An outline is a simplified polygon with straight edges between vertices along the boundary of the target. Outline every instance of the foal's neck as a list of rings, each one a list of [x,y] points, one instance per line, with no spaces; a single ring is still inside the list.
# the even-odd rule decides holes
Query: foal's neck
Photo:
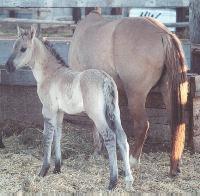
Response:
[[[47,77],[51,77],[57,70],[63,67],[63,65],[57,61],[56,57],[51,54],[51,53],[42,42],[38,38],[34,38],[34,50],[33,55],[35,59],[34,61],[34,65],[31,66],[33,73],[37,82],[38,83],[42,83]]]

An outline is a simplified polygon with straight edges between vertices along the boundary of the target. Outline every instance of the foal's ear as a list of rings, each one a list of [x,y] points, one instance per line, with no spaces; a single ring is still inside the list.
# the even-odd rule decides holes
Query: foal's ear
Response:
[[[17,24],[17,31],[18,37],[19,37],[25,33],[25,31],[22,27],[21,29]]]
[[[36,36],[36,32],[37,30],[35,26],[36,25],[31,25],[30,36],[31,40],[32,39]]]

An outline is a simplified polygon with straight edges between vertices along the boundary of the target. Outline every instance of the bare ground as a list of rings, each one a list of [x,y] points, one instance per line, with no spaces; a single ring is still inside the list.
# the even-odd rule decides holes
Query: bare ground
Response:
[[[94,192],[105,191],[108,184],[109,174],[108,165],[108,161],[105,156],[97,157],[93,157],[93,152],[92,135],[90,130],[66,123],[64,127],[62,143],[63,164],[62,173],[56,175],[52,173],[53,167],[53,162],[47,176],[43,178],[37,175],[41,166],[42,152],[42,137],[41,130],[33,128],[26,129],[18,135],[9,137],[4,140],[6,147],[5,149],[0,149],[0,190],[3,192],[16,192],[20,191],[31,192],[48,192],[52,191],[65,192]],[[169,166],[169,154],[165,152],[143,153],[140,167],[136,170],[133,173],[135,179],[133,187],[130,191],[133,192],[183,192],[200,191],[200,154],[191,154],[186,150],[183,157],[182,172],[179,177],[172,179],[168,176]],[[123,176],[119,176],[119,183],[115,192],[124,192],[125,190]],[[122,171],[122,162],[119,160],[119,167]]]

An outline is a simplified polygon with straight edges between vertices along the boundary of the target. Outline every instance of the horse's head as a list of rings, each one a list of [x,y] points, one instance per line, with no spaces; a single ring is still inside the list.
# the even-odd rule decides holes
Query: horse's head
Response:
[[[18,35],[18,39],[15,41],[12,52],[9,58],[6,63],[6,70],[9,72],[13,72],[17,69],[22,68],[20,67],[26,66],[31,62],[33,55],[33,40],[35,36],[36,31],[34,27],[35,26],[31,26],[31,29],[25,30],[21,28],[17,27]]]

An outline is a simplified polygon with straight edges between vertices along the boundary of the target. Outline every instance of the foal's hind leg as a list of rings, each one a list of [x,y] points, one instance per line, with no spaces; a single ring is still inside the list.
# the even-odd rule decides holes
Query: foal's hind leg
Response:
[[[89,114],[89,117],[93,120],[95,124],[97,129],[101,135],[104,141],[105,146],[108,152],[109,160],[110,176],[110,180],[108,189],[111,190],[115,189],[118,179],[118,169],[117,162],[116,145],[116,136],[114,132],[109,127],[101,115],[100,114],[98,115],[94,115],[98,117],[95,117]],[[103,120],[100,120],[101,119]]]
[[[93,131],[93,137],[94,143],[95,153],[94,151],[95,155],[100,155],[102,151],[103,143],[101,135],[100,135],[98,130],[97,129],[95,125],[94,124]]]
[[[119,116],[117,120],[116,118],[116,129],[117,143],[119,146],[119,147],[124,164],[125,177],[126,187],[129,188],[132,186],[133,182],[133,178],[130,167],[129,154],[129,145],[127,141],[127,137],[122,127],[120,118]]]
[[[134,120],[134,130],[135,140],[134,144],[133,149],[130,150],[131,153],[130,158],[130,163],[131,167],[135,167],[138,165],[142,151],[144,143],[146,139],[148,130],[149,128],[149,124],[147,116],[145,109],[145,105],[146,97],[145,95],[141,95],[141,96],[138,94],[134,96],[129,95],[128,105],[130,113],[130,114]]]
[[[53,173],[60,173],[61,171],[61,160],[62,162],[61,153],[61,146],[60,141],[61,143],[62,130],[62,126],[64,113],[62,112],[58,112],[57,115],[57,129],[55,130],[54,137],[54,141],[55,157],[55,167]]]

